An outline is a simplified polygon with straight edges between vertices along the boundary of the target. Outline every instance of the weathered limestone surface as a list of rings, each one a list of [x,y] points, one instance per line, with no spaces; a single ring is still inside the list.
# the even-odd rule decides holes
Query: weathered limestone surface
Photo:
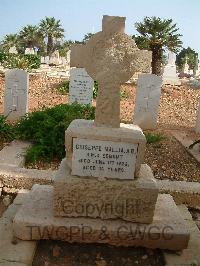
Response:
[[[200,163],[200,154],[199,149],[200,151],[200,145],[196,145],[191,149],[188,148],[194,141],[189,135],[186,131],[176,130],[170,130],[169,132],[184,146],[187,152],[191,155]]]
[[[183,205],[178,206],[178,207],[181,213],[181,214],[187,223],[188,228],[190,232],[190,239],[187,248],[182,251],[181,254],[178,254],[170,252],[164,251],[163,253],[165,258],[166,266],[181,266],[181,265],[185,266],[200,265],[200,232],[194,221],[193,221],[190,213],[187,208]]]
[[[29,191],[23,190],[21,190],[15,199],[12,205],[11,204],[0,219],[0,265],[11,266],[23,266],[21,265],[27,266],[32,265],[32,261],[35,253],[36,247],[36,241],[22,241],[18,239],[16,244],[13,243],[14,236],[13,235],[12,221],[16,213],[20,208],[22,203],[26,201]]]
[[[151,170],[147,165],[142,165],[138,179],[128,181],[122,180],[105,180],[100,181],[94,178],[81,178],[70,174],[70,170],[66,163],[66,159],[64,159],[61,164],[54,181],[54,216],[79,217],[86,217],[108,219],[115,219],[120,218],[128,221],[144,223],[152,223],[155,206],[157,200],[158,192],[157,186]]]
[[[200,209],[200,183],[196,182],[177,181],[161,180],[157,180],[157,184],[160,193],[167,193],[171,195],[176,203],[177,204],[184,204],[189,207]]]
[[[146,143],[146,139],[141,129],[136,125],[120,124],[120,128],[116,128],[98,127],[94,126],[94,122],[92,121],[77,119],[72,122],[66,131],[65,134],[66,156],[69,167],[72,168],[73,144],[73,139],[76,138],[95,140],[109,141],[114,142],[119,142],[134,144],[138,144],[136,160],[135,165],[135,173],[133,172],[131,177],[125,177],[125,179],[128,178],[128,179],[133,178],[139,174],[141,164],[143,163]]]
[[[52,170],[47,170],[29,169],[10,166],[5,165],[1,165],[0,170],[0,183],[1,183],[6,187],[20,189],[22,188],[31,189],[34,184],[52,184],[55,176],[56,171]]]
[[[16,215],[13,222],[13,228],[16,237],[26,240],[51,239],[57,239],[70,242],[95,243],[106,243],[119,246],[142,246],[150,248],[157,248],[173,250],[180,250],[186,248],[189,240],[189,232],[184,221],[171,196],[167,195],[159,195],[155,211],[154,219],[152,224],[142,224],[127,222],[118,219],[114,220],[107,220],[83,218],[73,218],[53,217],[53,187],[49,186],[45,186],[35,185],[32,190],[28,199]]]
[[[20,167],[24,166],[24,156],[26,149],[31,145],[29,142],[14,140],[16,141],[12,141],[9,145],[4,147],[0,152],[0,163],[1,167],[3,165]]]
[[[28,99],[29,79],[29,75],[26,71],[19,69],[10,69],[12,70],[7,70],[5,73],[5,86],[4,107],[4,116],[8,116],[8,120],[13,121],[17,120],[28,112]]]
[[[157,125],[157,120],[159,108],[160,98],[161,94],[162,78],[153,74],[141,74],[137,82],[136,98],[135,102],[134,117],[133,122],[142,128],[143,130],[148,129],[155,129]]]
[[[99,87],[96,110],[95,121],[95,126],[120,127],[120,85],[126,82],[132,77],[134,73],[139,71],[148,72],[150,71],[151,63],[151,52],[144,50],[139,50],[131,37],[124,33],[125,25],[125,17],[104,16],[102,23],[102,30],[91,37],[85,45],[77,45],[71,48],[71,66],[84,67],[89,75],[91,77],[98,82]]]

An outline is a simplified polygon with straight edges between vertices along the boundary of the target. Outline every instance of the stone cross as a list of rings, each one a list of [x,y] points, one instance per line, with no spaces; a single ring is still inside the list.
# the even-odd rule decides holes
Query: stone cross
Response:
[[[125,25],[125,17],[103,16],[102,26],[102,30],[91,37],[91,39],[84,45],[78,45],[72,46],[71,53],[71,61],[70,63],[71,67],[81,67],[85,68],[87,72],[94,80],[98,81],[99,88],[97,100],[95,119],[95,126],[116,127],[114,128],[120,127],[120,85],[124,83],[132,77],[135,72],[149,72],[151,64],[151,52],[138,49],[133,39],[124,33]]]

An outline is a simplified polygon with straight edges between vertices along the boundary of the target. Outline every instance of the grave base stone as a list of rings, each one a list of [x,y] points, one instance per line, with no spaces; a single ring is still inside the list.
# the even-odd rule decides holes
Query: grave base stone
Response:
[[[158,189],[150,167],[144,164],[141,166],[139,178],[132,180],[126,180],[112,179],[99,181],[98,179],[89,177],[81,178],[77,176],[72,176],[70,168],[67,165],[65,158],[62,162],[54,180],[54,216],[77,217],[86,217],[108,219],[115,219],[120,218],[128,221],[144,223],[152,223],[154,212],[158,194]]]
[[[164,194],[159,195],[156,205],[153,222],[150,224],[143,224],[127,222],[119,219],[111,220],[106,220],[86,218],[74,218],[54,217],[53,212],[53,186],[35,185],[30,193],[29,197],[26,202],[22,206],[16,215],[13,221],[13,228],[15,236],[23,240],[32,240],[49,239],[66,241],[71,243],[75,242],[84,243],[104,243],[119,246],[139,246],[153,249],[157,248],[161,249],[178,250],[186,248],[189,240],[189,232],[183,219],[171,196]]]

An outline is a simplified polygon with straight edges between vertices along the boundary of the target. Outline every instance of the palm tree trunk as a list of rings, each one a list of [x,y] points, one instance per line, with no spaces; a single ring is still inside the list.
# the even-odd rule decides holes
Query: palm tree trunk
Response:
[[[50,56],[51,56],[51,55],[53,51],[53,39],[51,35],[48,35],[47,48],[47,55]]]
[[[151,49],[152,51],[152,74],[161,75],[162,58],[162,47],[161,47],[157,45],[152,45]]]

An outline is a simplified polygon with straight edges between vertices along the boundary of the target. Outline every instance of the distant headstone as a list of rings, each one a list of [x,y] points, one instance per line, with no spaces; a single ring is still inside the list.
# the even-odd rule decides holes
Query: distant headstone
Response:
[[[25,50],[25,54],[35,54],[35,52],[33,48],[26,48]]]
[[[5,86],[4,107],[4,115],[8,117],[8,120],[13,121],[17,120],[28,112],[28,97],[29,79],[29,75],[26,71],[18,69],[14,69],[10,70],[5,71]]]
[[[159,106],[161,93],[162,79],[162,78],[153,74],[143,74],[141,75],[140,75],[137,83],[136,98],[135,102],[134,119],[134,124],[136,124],[140,126],[143,130],[146,129],[155,129],[157,125],[157,121]]]
[[[70,71],[70,75],[69,94],[69,102],[72,103],[76,102],[80,104],[90,104],[92,103],[93,95],[93,89],[94,83],[93,79],[89,76],[84,68],[71,68]]]
[[[9,49],[9,53],[14,54],[18,54],[17,50],[15,46],[14,46]]]
[[[196,133],[200,133],[200,100],[199,102],[199,108],[198,106],[197,116],[195,129]]]
[[[169,51],[168,58],[168,62],[166,66],[164,66],[162,77],[163,79],[163,84],[177,85],[181,85],[181,83],[176,72],[176,67],[175,63],[176,57],[174,53],[170,52]]]
[[[186,62],[185,62],[183,71],[185,74],[189,74],[189,66],[187,62],[187,58],[186,57]]]

